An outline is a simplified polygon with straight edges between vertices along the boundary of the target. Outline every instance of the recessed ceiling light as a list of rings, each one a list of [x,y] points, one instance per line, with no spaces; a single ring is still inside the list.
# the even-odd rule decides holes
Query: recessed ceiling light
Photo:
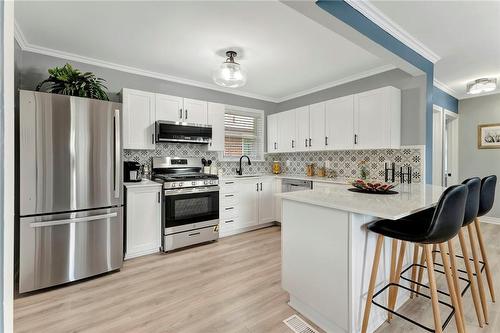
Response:
[[[477,94],[481,93],[490,92],[496,89],[497,87],[497,79],[495,78],[481,78],[468,83],[467,86],[467,94]]]
[[[233,88],[244,86],[247,78],[246,73],[241,67],[242,66],[233,59],[238,55],[235,51],[227,51],[226,53],[227,59],[221,64],[219,68],[214,71],[213,75],[213,79],[215,83],[221,86]]]

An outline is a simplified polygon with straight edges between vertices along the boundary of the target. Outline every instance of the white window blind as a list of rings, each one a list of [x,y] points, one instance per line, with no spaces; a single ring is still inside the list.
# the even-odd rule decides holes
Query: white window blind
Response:
[[[224,127],[225,129],[225,135],[224,158],[229,159],[234,158],[238,158],[243,155],[247,155],[253,159],[263,159],[264,138],[263,123],[263,113],[259,112],[245,111],[233,109],[227,107],[225,113]]]

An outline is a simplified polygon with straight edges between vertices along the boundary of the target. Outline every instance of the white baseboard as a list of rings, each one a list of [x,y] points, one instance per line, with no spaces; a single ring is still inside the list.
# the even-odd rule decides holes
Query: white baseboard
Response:
[[[494,217],[484,216],[479,218],[481,222],[492,224],[496,224],[500,225],[500,218]]]

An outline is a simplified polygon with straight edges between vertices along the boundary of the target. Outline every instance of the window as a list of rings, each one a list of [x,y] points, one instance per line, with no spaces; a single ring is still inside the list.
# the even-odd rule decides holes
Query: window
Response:
[[[263,131],[264,114],[262,111],[226,106],[224,124],[225,135],[224,154],[223,159],[229,160],[238,158],[243,155],[248,155],[251,159],[258,160],[262,160],[264,153],[264,129]]]

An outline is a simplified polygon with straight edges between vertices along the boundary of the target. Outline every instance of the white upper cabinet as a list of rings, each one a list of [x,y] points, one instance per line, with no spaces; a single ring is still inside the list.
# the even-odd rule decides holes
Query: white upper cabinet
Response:
[[[207,115],[208,103],[205,101],[190,99],[184,98],[184,122],[196,124],[207,124]]]
[[[359,149],[400,148],[401,124],[401,94],[400,90],[393,87],[382,88],[354,95],[354,125],[355,137],[354,148]]]
[[[183,121],[183,98],[181,97],[167,95],[161,94],[155,94],[156,102],[156,120],[171,121]]]
[[[209,151],[224,151],[224,143],[225,137],[224,126],[225,104],[213,103],[208,102],[208,107],[207,118],[208,124],[212,126],[212,139],[209,143],[208,148]]]
[[[309,138],[309,149],[317,151],[325,149],[327,139],[325,133],[325,102],[314,104],[309,106],[309,119],[308,123],[310,135]]]
[[[290,110],[278,114],[278,151],[283,152],[289,152],[296,151],[297,147],[296,142],[297,142],[296,135],[296,110]]]
[[[147,92],[129,89],[122,89],[123,105],[123,149],[138,149],[155,150],[154,132],[155,112],[155,94]]]
[[[272,114],[267,117],[267,152],[271,153],[272,152],[277,152],[279,148],[278,145],[278,114]]]
[[[325,111],[326,137],[326,149],[352,149],[354,146],[354,95],[343,97],[327,101]]]
[[[295,109],[296,115],[296,142],[294,142],[293,149],[298,151],[309,150],[309,144],[311,136],[310,137],[309,122],[309,118],[310,114],[308,106]]]

